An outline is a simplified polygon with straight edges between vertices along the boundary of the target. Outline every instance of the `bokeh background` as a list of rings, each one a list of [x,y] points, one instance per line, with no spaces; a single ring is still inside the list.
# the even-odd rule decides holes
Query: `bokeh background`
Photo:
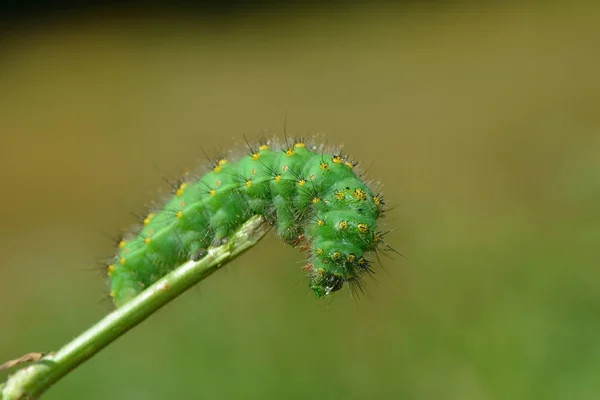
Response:
[[[600,398],[600,250],[600,51],[600,8],[593,3],[564,2],[463,4],[449,2],[290,4],[270,4],[218,10],[107,5],[6,16],[0,41],[0,320],[0,361],[30,352],[55,350],[112,310],[100,263],[115,254],[112,238],[137,220],[130,212],[143,214],[145,205],[169,192],[160,175],[176,177],[186,168],[202,166],[210,156],[262,135],[282,137],[285,118],[289,136],[318,134],[330,144],[341,144],[381,184],[390,208],[384,227],[393,230],[386,240],[409,259],[384,255],[375,279],[368,281],[367,294],[358,299],[345,290],[330,301],[315,301],[301,272],[304,256],[272,236],[133,330],[51,389],[46,399],[190,399],[591,399]]]

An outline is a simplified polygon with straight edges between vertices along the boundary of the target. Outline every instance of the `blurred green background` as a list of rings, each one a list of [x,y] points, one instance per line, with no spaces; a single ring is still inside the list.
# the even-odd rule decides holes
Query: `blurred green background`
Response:
[[[383,228],[394,229],[387,242],[408,257],[383,257],[375,280],[368,280],[368,294],[357,300],[343,290],[331,302],[314,300],[301,271],[304,255],[272,236],[146,321],[52,388],[45,399],[259,398],[264,399],[600,399],[600,251],[600,77],[600,7],[565,1],[505,5],[409,4],[400,7],[357,5],[342,9],[290,8],[211,19],[176,13],[151,13],[145,18],[95,11],[29,25],[6,34],[0,64],[0,268],[0,358],[1,362],[31,351],[54,351],[111,310],[100,262],[114,255],[113,237],[137,220],[129,212],[143,213],[145,204],[169,192],[159,174],[175,177],[186,168],[204,164],[203,148],[210,156],[262,135],[282,137],[286,115],[288,135],[317,133],[330,144],[341,144],[381,184],[391,210]]]

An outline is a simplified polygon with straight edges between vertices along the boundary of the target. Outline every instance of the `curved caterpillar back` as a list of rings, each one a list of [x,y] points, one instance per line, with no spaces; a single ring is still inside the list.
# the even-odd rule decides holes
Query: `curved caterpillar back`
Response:
[[[342,288],[345,282],[361,285],[363,274],[371,272],[370,263],[364,256],[382,243],[382,233],[377,230],[377,223],[383,211],[383,198],[378,194],[374,194],[354,171],[355,163],[342,155],[321,153],[316,145],[309,147],[302,141],[277,149],[270,143],[261,144],[236,163],[222,158],[214,164],[211,171],[198,180],[185,180],[177,188],[173,197],[162,210],[148,214],[143,221],[143,227],[139,233],[121,241],[115,262],[106,267],[111,283],[111,295],[116,305],[120,306],[169,272],[188,260],[203,258],[208,247],[222,243],[251,216],[258,214],[277,227],[277,233],[285,242],[303,248],[308,254],[308,263],[304,268],[310,275],[310,287],[318,297],[323,297]]]

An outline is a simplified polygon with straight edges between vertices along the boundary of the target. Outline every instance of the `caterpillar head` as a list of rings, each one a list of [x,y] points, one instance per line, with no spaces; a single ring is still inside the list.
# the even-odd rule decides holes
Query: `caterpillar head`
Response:
[[[344,277],[336,275],[321,270],[310,277],[309,287],[313,290],[318,299],[327,296],[332,293],[340,290],[343,286],[346,281]]]

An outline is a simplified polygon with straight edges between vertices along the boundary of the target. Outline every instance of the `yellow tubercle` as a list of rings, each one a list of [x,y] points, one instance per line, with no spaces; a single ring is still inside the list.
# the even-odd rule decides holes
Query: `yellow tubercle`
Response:
[[[213,169],[214,172],[217,173],[221,171],[224,164],[225,165],[228,161],[225,159],[220,159],[217,163],[217,164]]]
[[[364,233],[368,233],[369,231],[369,226],[367,224],[363,223],[359,223],[357,226],[357,228],[360,232]]]
[[[149,213],[145,219],[144,219],[143,223],[144,225],[148,225],[152,220],[155,216],[155,214],[153,213]]]
[[[368,196],[365,190],[358,188],[359,189],[355,189],[354,194],[355,197],[360,200],[366,200]]]
[[[178,188],[176,192],[176,196],[179,197],[183,194],[185,190],[188,185],[187,183],[182,183],[179,188]]]
[[[374,202],[375,205],[379,207],[380,205],[381,207],[381,198],[379,196],[375,195],[372,198]]]

